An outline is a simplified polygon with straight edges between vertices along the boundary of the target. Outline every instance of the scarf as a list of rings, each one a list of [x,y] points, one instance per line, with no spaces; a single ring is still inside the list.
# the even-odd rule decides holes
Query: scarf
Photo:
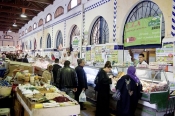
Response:
[[[140,81],[139,79],[135,74],[136,70],[134,66],[130,66],[127,71],[127,75],[128,75],[137,83],[141,82]]]

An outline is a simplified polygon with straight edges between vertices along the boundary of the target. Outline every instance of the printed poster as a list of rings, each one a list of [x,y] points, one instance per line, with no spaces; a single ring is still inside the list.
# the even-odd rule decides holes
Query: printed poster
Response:
[[[157,48],[156,51],[156,62],[165,62],[170,65],[173,66],[173,57],[174,43],[172,42],[167,42],[163,43],[163,44],[162,48]]]
[[[107,45],[106,48],[106,57],[108,62],[109,60],[112,64],[113,65],[117,64],[118,62],[118,50],[114,50],[114,45]]]
[[[91,61],[91,47],[86,47],[86,56],[85,54],[86,58],[86,61]]]

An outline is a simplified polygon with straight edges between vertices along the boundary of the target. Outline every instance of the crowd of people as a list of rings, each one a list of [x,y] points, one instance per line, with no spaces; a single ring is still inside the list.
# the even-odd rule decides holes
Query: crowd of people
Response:
[[[63,55],[63,59],[61,59],[61,63],[64,63],[63,68],[60,64],[60,62],[58,58],[54,58],[55,63],[53,65],[49,64],[48,65],[46,70],[42,73],[43,81],[43,82],[55,85],[57,87],[76,100],[79,101],[79,97],[82,91],[86,91],[86,89],[88,89],[87,79],[86,74],[83,68],[85,65],[85,61],[82,59],[77,59],[77,65],[74,69],[69,66],[71,65],[70,58],[70,54],[68,54],[68,58],[65,59],[66,55],[64,53]],[[117,111],[116,116],[134,116],[135,111],[137,107],[138,101],[141,97],[142,86],[139,79],[136,75],[136,71],[135,67],[131,66],[127,69],[127,74],[122,77],[118,81],[116,86],[116,90],[119,91],[120,98],[117,102],[117,106],[116,107]],[[104,66],[103,68],[99,69],[99,71],[96,76],[94,83],[96,84],[95,89],[96,92],[97,90],[97,97],[96,112],[95,116],[110,116],[109,104],[110,98],[110,84],[114,81],[113,77],[108,76],[108,73],[111,72],[112,67],[110,61],[107,61]],[[15,58],[18,59],[22,58],[23,63],[29,54],[26,54],[25,57],[23,53],[21,54],[14,54],[10,53],[8,54],[2,53],[2,58],[6,57],[12,60],[14,56],[19,56]],[[145,63],[146,64],[144,61],[144,55],[140,53],[139,58],[139,64]],[[84,106],[83,102],[79,102],[81,110],[87,110]],[[36,57],[40,57],[38,54]],[[44,57],[48,59],[48,56]]]

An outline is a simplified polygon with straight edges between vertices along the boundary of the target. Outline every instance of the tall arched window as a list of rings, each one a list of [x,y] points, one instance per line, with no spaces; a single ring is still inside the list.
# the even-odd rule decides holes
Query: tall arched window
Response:
[[[63,13],[64,15],[64,8],[61,6],[59,6],[55,12],[54,17],[55,18],[56,18],[62,15]]]
[[[43,24],[43,19],[40,19],[38,23],[38,27],[42,26]]]
[[[29,33],[28,32],[27,28],[25,31],[25,34]]]
[[[81,4],[81,0],[70,0],[69,4],[68,5],[68,11],[69,11],[77,6]]]
[[[32,42],[30,40],[30,49],[32,49]]]
[[[40,39],[40,49],[42,49],[42,36]]]
[[[72,30],[71,32],[70,39],[70,46],[72,49],[72,40],[74,36],[80,36],[80,31],[77,25],[75,25]]]
[[[57,49],[62,48],[63,43],[63,39],[61,31],[59,31],[56,38],[56,47]]]
[[[49,13],[46,17],[46,23],[52,20],[52,15]]]
[[[24,36],[24,30],[22,33],[22,36]]]
[[[28,29],[28,32],[31,32],[32,31],[32,27],[31,25]]]
[[[90,38],[90,43],[91,45],[96,44],[104,44],[109,42],[109,32],[108,25],[106,21],[103,17],[99,17],[95,22],[92,28]]]
[[[51,48],[51,38],[50,33],[47,38],[47,48]]]
[[[38,49],[37,48],[37,43],[35,38],[34,40],[34,50]]]
[[[36,29],[37,25],[35,22],[33,25],[33,29]]]
[[[163,39],[165,35],[165,25],[164,18],[162,12],[159,7],[158,5],[151,1],[143,1],[139,3],[132,9],[127,18],[124,26],[128,23],[133,22],[134,22],[143,18],[152,17],[154,17],[162,15],[162,19],[161,32],[161,38]],[[125,33],[125,29],[124,27],[123,35],[123,43],[124,41],[125,34],[124,31]]]

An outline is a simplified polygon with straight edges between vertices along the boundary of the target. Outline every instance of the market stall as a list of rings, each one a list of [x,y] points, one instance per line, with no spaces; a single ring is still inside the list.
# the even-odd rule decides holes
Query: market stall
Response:
[[[58,114],[54,112],[59,112],[59,116],[60,115],[63,116],[71,116],[80,114],[80,107],[75,100],[74,100],[68,96],[64,93],[60,92],[54,93],[50,91],[50,92],[46,90],[45,92],[40,89],[43,87],[39,87],[42,94],[46,94],[45,98],[40,94],[33,94],[30,98],[28,93],[28,98],[27,96],[26,98],[27,94],[21,93],[25,91],[24,90],[22,91],[20,90],[20,86],[17,90],[17,98],[20,103],[21,103],[24,108],[27,115],[25,116],[40,116],[38,115],[46,116],[50,115],[55,116],[57,116]],[[31,87],[31,90],[32,89],[36,88],[35,87]],[[55,99],[53,100],[47,100],[49,99]],[[30,88],[30,87],[28,88],[29,90]]]

